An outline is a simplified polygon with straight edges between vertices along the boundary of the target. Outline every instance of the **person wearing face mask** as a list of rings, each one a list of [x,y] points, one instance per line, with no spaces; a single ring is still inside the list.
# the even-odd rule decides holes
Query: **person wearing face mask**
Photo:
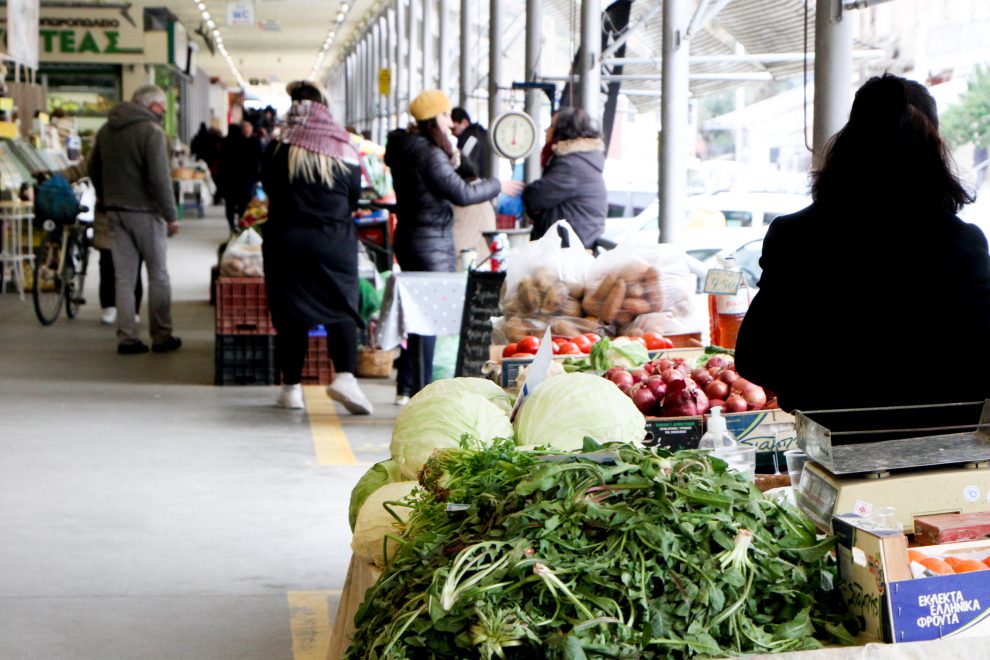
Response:
[[[146,353],[150,349],[141,339],[140,324],[135,315],[135,287],[140,260],[145,260],[148,276],[148,308],[152,352],[163,353],[178,349],[182,341],[172,333],[170,280],[166,262],[166,238],[178,231],[176,206],[172,188],[167,138],[161,126],[166,104],[165,92],[154,84],[136,89],[131,101],[122,103],[109,111],[107,123],[98,132],[88,167],[88,173],[96,188],[98,207],[105,211],[110,221],[112,251],[115,268],[115,293],[117,312],[118,354]]]
[[[409,106],[409,112],[416,123],[407,130],[399,129],[388,134],[384,161],[391,171],[396,198],[397,222],[394,243],[395,256],[403,271],[454,272],[456,265],[452,204],[467,206],[492,200],[502,192],[511,196],[518,195],[522,188],[522,182],[483,178],[469,184],[457,173],[458,155],[449,137],[452,124],[450,99],[442,90],[426,90],[418,95]],[[409,350],[403,349],[398,364],[396,405],[404,405],[418,389],[429,383],[435,337],[409,335]],[[421,382],[416,382],[413,355],[420,350],[426,370]]]

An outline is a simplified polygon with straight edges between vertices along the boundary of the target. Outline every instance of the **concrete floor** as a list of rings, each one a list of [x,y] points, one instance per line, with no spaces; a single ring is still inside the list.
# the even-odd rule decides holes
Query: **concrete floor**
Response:
[[[99,323],[97,254],[93,252],[86,303],[76,320],[62,318],[45,328],[35,318],[29,293],[23,302],[11,291],[0,296],[0,659],[322,659],[350,555],[347,504],[350,489],[369,464],[387,457],[391,424],[397,410],[392,403],[394,382],[382,380],[362,383],[377,409],[371,418],[352,418],[336,407],[354,458],[326,465],[318,461],[308,414],[274,407],[275,387],[213,386],[213,309],[208,303],[209,271],[227,228],[218,209],[210,209],[206,219],[188,219],[168,245],[175,332],[185,343],[177,353],[118,356],[114,329]]]

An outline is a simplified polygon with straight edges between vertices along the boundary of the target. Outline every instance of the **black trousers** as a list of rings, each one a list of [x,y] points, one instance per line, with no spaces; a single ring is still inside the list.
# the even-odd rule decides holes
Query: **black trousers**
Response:
[[[101,308],[115,307],[115,270],[111,250],[105,249],[100,249],[100,277],[99,296]],[[135,311],[140,308],[143,292],[141,273],[142,261],[139,260],[135,291]]]
[[[303,366],[308,349],[310,326],[306,326],[291,324],[287,325],[282,323],[277,330],[276,341],[277,358],[282,375],[282,384],[292,385],[301,383]],[[357,329],[354,321],[350,320],[326,325],[328,353],[337,372],[354,373],[356,368],[357,350]]]
[[[397,360],[397,394],[411,396],[415,394],[432,381],[432,369],[436,340],[436,336],[429,336],[410,334],[407,340],[407,348],[402,349]]]

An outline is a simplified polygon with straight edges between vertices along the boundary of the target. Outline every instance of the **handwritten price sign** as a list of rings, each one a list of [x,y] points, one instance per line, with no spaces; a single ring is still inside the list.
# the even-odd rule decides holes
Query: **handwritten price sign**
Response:
[[[736,294],[739,288],[742,276],[742,272],[719,269],[710,269],[707,273],[703,289],[704,292],[710,294],[723,294],[732,295]]]

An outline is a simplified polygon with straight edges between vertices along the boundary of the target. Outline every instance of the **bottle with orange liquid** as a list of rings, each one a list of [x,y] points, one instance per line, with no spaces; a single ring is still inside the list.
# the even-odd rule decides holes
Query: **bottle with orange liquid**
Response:
[[[749,307],[750,299],[750,291],[745,281],[745,277],[741,277],[739,288],[735,294],[719,294],[715,296],[715,324],[717,328],[717,340],[713,336],[713,342],[724,348],[735,349],[738,333],[743,319]],[[735,256],[730,254],[723,259],[725,270],[740,272],[735,260]]]

